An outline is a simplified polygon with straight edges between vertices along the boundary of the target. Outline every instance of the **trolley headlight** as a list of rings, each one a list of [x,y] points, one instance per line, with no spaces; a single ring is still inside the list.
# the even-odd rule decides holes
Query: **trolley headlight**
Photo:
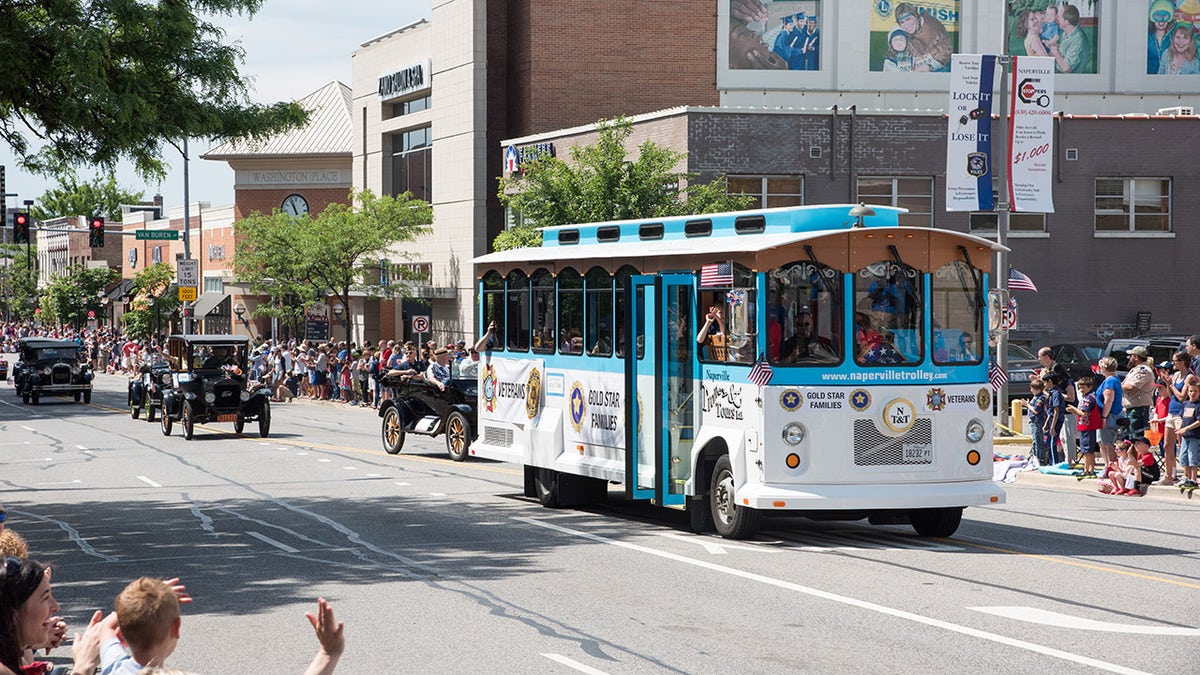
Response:
[[[978,443],[984,438],[986,430],[982,422],[977,419],[973,419],[967,424],[965,435],[966,439],[971,443]]]
[[[783,427],[782,434],[783,441],[790,446],[795,446],[800,444],[805,438],[804,426],[797,422],[791,422]]]
[[[212,404],[215,400],[215,394],[212,392],[208,392],[204,394],[204,399],[207,403]]]

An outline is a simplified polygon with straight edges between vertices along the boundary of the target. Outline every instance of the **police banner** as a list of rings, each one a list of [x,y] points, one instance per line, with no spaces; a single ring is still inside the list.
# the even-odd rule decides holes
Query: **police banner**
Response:
[[[1010,120],[1010,167],[1007,187],[1012,211],[1054,213],[1052,197],[1053,118],[1054,74],[1055,58],[1046,57],[1014,57],[1012,59]]]
[[[993,211],[991,131],[991,121],[996,55],[952,54],[948,114],[946,181],[946,211]]]

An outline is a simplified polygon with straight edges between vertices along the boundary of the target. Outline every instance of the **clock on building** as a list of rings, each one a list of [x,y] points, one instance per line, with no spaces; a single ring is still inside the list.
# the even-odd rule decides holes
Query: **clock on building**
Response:
[[[309,213],[309,206],[304,197],[299,194],[291,194],[284,199],[282,203],[281,210],[285,213],[294,216],[303,215]]]

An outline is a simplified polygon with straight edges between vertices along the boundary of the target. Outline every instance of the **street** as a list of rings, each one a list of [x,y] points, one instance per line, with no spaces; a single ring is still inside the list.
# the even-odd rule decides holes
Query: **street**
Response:
[[[21,404],[8,383],[0,392],[0,492],[10,527],[27,537],[33,557],[53,566],[54,591],[73,632],[98,608],[108,609],[124,584],[142,575],[182,578],[196,602],[184,607],[181,643],[167,666],[209,674],[266,666],[269,673],[301,673],[317,647],[305,614],[324,596],[346,626],[347,648],[338,672],[706,673],[711,672],[1167,672],[1190,669],[1200,642],[1200,518],[1200,503],[1163,490],[1144,498],[1110,498],[1069,478],[1038,477],[1006,486],[1006,505],[969,509],[952,539],[921,539],[909,527],[786,518],[769,519],[756,539],[738,542],[690,533],[684,513],[621,502],[620,486],[612,486],[609,505],[585,510],[548,510],[522,495],[520,466],[471,459],[459,464],[447,460],[444,439],[409,438],[400,456],[382,451],[374,410],[299,401],[274,406],[270,438],[260,439],[253,424],[239,437],[229,424],[198,426],[192,442],[128,414],[123,376],[98,375],[91,406],[52,396],[36,407]]]

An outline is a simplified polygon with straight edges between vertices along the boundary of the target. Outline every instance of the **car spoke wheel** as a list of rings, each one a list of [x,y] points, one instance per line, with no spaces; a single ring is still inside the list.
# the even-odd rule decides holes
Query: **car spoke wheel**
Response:
[[[268,437],[271,423],[271,414],[269,401],[263,400],[258,418],[258,422],[260,437],[264,438]]]
[[[38,405],[40,400],[40,393],[36,392],[32,392],[30,395],[30,401],[32,405]]]
[[[131,403],[130,410],[131,418],[135,420],[139,418],[141,410],[141,406],[137,403]]]
[[[30,400],[30,398],[29,394],[25,392],[21,392],[22,403],[25,404],[29,404]]]
[[[194,433],[194,413],[190,402],[184,401],[182,409],[181,422],[184,438],[188,440],[192,440]]]
[[[81,392],[74,392],[73,395],[73,399],[76,403],[80,402],[81,398]]]
[[[172,418],[168,415],[165,402],[161,411],[160,424],[161,431],[164,436],[168,436],[171,434],[172,426]]]
[[[455,411],[450,414],[446,423],[446,439],[448,455],[453,461],[460,462],[467,458],[469,446],[471,441],[471,433],[470,424],[462,413]]]
[[[146,418],[148,422],[154,422],[155,418],[155,408],[150,400],[148,396],[145,403],[146,413]]]
[[[743,539],[753,535],[757,528],[759,511],[736,504],[734,479],[731,464],[728,455],[724,455],[717,462],[713,472],[709,495],[709,503],[716,531],[723,537],[733,539]]]
[[[244,430],[245,424],[245,420],[241,413],[239,413],[237,419],[234,423],[234,429],[236,434],[242,434]]]
[[[399,412],[396,407],[391,407],[385,412],[382,424],[381,436],[384,449],[388,454],[398,454],[401,450],[405,441],[405,433],[401,425]]]
[[[91,402],[92,392],[89,390],[83,392],[82,399],[84,404],[90,404]]]

